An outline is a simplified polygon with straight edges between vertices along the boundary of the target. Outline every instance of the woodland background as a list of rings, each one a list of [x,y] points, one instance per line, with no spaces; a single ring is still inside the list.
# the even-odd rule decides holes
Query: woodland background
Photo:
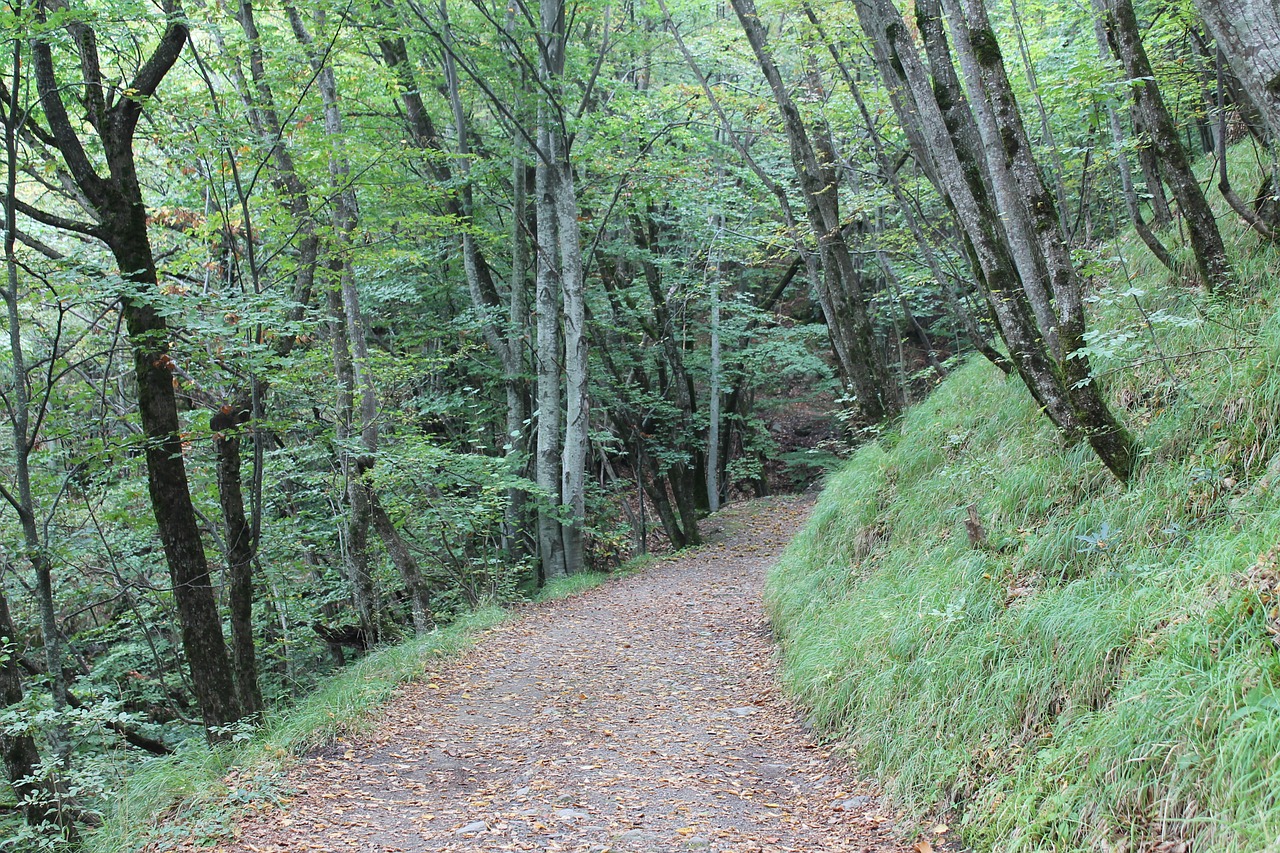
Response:
[[[1175,403],[1188,356],[1264,344],[1211,341],[1174,355],[1165,337],[1264,316],[1275,228],[1280,18],[1273,4],[1243,0],[1080,4],[919,0],[907,10],[887,0],[692,3],[357,0],[345,3],[39,2],[5,4],[3,81],[6,347],[0,355],[4,424],[0,690],[15,843],[74,844],[99,824],[108,792],[150,756],[248,737],[265,714],[301,699],[354,653],[435,630],[486,603],[521,600],[556,578],[612,568],[640,553],[699,544],[698,520],[733,498],[805,487],[853,447],[897,431],[898,416],[974,355],[993,364],[985,379],[1048,418],[1058,455],[1075,453],[1116,488],[1136,478],[1155,447],[1142,412]],[[1246,460],[1203,469],[1227,491],[1268,462],[1269,425]],[[1115,372],[1153,365],[1142,384],[1112,388]],[[1144,260],[1141,282],[1117,247],[1123,237]],[[982,517],[971,511],[970,544],[989,545]],[[1110,527],[1076,537],[1104,549]]]

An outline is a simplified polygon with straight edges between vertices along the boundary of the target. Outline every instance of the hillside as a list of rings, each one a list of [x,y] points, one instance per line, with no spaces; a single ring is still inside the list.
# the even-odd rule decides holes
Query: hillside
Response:
[[[1144,449],[1141,470],[1127,486],[1120,484],[1082,446],[1066,447],[1021,386],[977,359],[955,373],[924,403],[830,478],[811,520],[770,576],[765,598],[784,649],[785,682],[811,710],[812,722],[823,734],[848,746],[865,772],[881,778],[901,805],[920,816],[937,809],[979,850],[1262,850],[1280,846],[1280,521],[1278,417],[1280,333],[1275,307],[1276,254],[1243,235],[1232,248],[1247,298],[1212,301],[1168,282],[1137,260],[1142,246],[1125,244],[1093,287],[1101,331],[1091,344],[1096,370]]]

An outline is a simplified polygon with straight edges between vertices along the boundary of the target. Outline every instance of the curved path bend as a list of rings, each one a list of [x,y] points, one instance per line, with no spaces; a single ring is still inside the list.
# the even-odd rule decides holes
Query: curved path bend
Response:
[[[297,762],[287,786],[295,793],[284,803],[245,817],[218,849],[229,851],[538,851],[542,853],[655,853],[699,851],[838,853],[905,850],[894,835],[890,812],[808,736],[776,685],[774,651],[759,598],[765,572],[803,520],[809,505],[791,498],[736,505],[709,520],[711,544],[661,561],[633,575],[572,598],[528,608],[523,616],[489,632],[465,655],[428,672],[424,681],[406,687],[380,713],[375,732],[336,743]]]

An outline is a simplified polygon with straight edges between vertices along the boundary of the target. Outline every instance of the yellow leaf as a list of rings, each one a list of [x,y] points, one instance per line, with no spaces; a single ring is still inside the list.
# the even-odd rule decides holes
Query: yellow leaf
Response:
[[[933,828],[934,834],[942,834],[947,832],[949,828],[946,824],[939,824]]]
[[[912,849],[918,853],[933,853],[933,849],[931,845],[927,840],[923,840],[914,844]]]

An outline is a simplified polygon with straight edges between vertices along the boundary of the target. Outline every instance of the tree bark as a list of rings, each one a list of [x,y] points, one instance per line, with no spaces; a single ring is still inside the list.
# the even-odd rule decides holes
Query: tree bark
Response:
[[[1273,141],[1280,139],[1280,8],[1274,0],[1195,0],[1195,5],[1231,68],[1266,123]]]
[[[1019,217],[1025,221],[1021,230],[1032,235],[1038,248],[1036,275],[1044,275],[1048,283],[1043,289],[1052,293],[1056,324],[1050,346],[1062,372],[1065,389],[1087,439],[1097,455],[1121,481],[1129,479],[1135,466],[1134,440],[1113,415],[1091,373],[1090,363],[1084,351],[1086,323],[1079,281],[1053,194],[1044,184],[1006,74],[1001,53],[982,0],[964,0],[963,12],[959,0],[942,0],[948,6],[960,58],[972,92],[980,93],[991,127],[986,149],[992,173],[1006,171],[1011,175],[1018,194],[1017,205],[1004,211],[1006,218]],[[935,0],[919,0],[922,10]]]
[[[895,104],[906,111],[898,116],[903,123],[915,122],[925,148],[917,153],[921,160],[930,162],[940,178],[938,189],[952,206],[967,236],[972,265],[987,294],[989,303],[1013,361],[1031,393],[1069,441],[1091,436],[1090,419],[1099,413],[1081,412],[1063,375],[1062,368],[1049,353],[1018,276],[1018,270],[1007,244],[1011,236],[1001,228],[1002,220],[992,200],[984,158],[969,110],[952,69],[935,1],[917,4],[917,21],[934,68],[932,80],[924,71],[915,43],[891,0],[857,0],[856,9],[862,26],[875,47],[873,53],[886,84],[899,92]],[[1112,470],[1118,478],[1128,476],[1130,468],[1118,463]],[[1125,458],[1124,454],[1102,459],[1109,467]]]
[[[170,19],[157,47],[138,71],[129,90],[134,93],[107,107],[101,98],[102,79],[84,80],[88,125],[98,134],[109,176],[99,176],[77,133],[80,121],[72,121],[63,103],[50,42],[39,37],[32,43],[37,84],[49,133],[83,197],[90,203],[96,223],[78,230],[100,238],[107,245],[130,289],[120,299],[133,355],[140,417],[144,434],[149,494],[169,570],[193,687],[210,738],[239,715],[225,642],[185,470],[166,320],[153,301],[159,280],[147,231],[146,212],[134,160],[133,138],[144,100],[152,96],[178,58],[189,34],[173,7],[166,7]],[[100,69],[91,29],[78,23],[75,41],[83,53],[81,68]],[[55,6],[46,0],[36,7],[41,17]]]
[[[239,428],[234,426],[223,432],[215,432],[214,441],[217,463],[217,484],[226,533],[226,545],[229,611],[232,639],[232,663],[238,700],[243,714],[250,715],[263,711],[263,701],[259,685],[252,617],[253,591],[253,561],[256,544],[245,511],[242,490]]]
[[[1232,274],[1218,227],[1177,135],[1177,129],[1165,105],[1141,39],[1139,25],[1130,0],[1094,0],[1103,9],[1108,41],[1114,55],[1122,64],[1131,83],[1136,118],[1144,132],[1150,137],[1152,148],[1160,160],[1161,169],[1186,223],[1200,281],[1208,292],[1232,289]]]
[[[843,376],[856,397],[860,416],[869,423],[875,424],[896,413],[901,402],[890,381],[888,368],[876,340],[852,257],[843,235],[833,163],[822,161],[773,59],[765,31],[752,0],[733,0],[733,7],[770,88],[782,118],[797,179],[804,194],[810,226],[817,241],[823,269],[823,284],[818,295]]]

